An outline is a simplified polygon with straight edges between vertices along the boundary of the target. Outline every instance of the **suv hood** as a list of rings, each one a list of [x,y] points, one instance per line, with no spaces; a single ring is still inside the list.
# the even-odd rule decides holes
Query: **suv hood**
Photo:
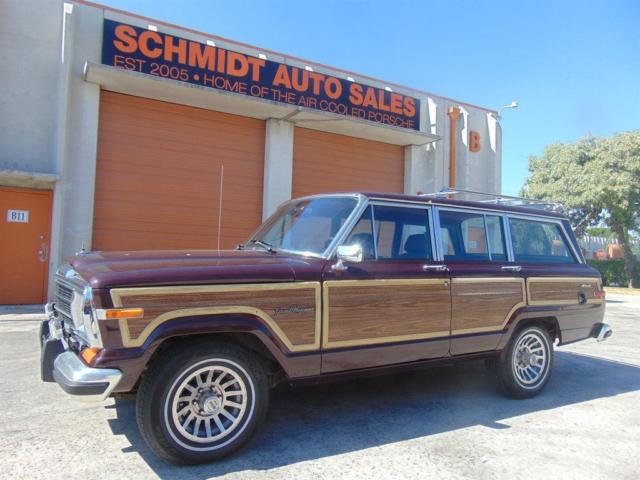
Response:
[[[245,283],[296,281],[296,270],[300,269],[309,271],[309,266],[322,260],[308,257],[279,253],[275,254],[256,250],[173,250],[167,251],[94,252],[78,255],[72,258],[69,262],[76,272],[94,288],[109,288],[131,286],[171,285],[184,284]]]

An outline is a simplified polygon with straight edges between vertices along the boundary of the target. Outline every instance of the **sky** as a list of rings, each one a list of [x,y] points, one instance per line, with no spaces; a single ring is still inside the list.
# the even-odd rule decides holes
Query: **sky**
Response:
[[[100,0],[104,4],[168,22],[247,43],[489,108],[497,109],[516,99],[519,108],[503,111],[501,123],[503,130],[503,167],[502,190],[504,194],[518,194],[528,173],[529,155],[541,155],[546,144],[557,142],[572,142],[586,135],[605,136],[618,132],[640,129],[640,0],[576,1],[519,0],[505,1],[474,0],[384,1],[326,0],[269,1],[169,0]]]

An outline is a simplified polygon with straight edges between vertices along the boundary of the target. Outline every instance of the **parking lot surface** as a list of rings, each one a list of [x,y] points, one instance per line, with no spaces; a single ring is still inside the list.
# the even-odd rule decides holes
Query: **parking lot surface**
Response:
[[[133,400],[110,400],[105,404],[85,404],[67,397],[57,385],[40,383],[39,370],[38,322],[6,319],[0,321],[0,454],[0,478],[183,478],[187,479],[228,478],[318,479],[367,478],[418,478],[529,479],[534,478],[591,479],[640,479],[640,297],[609,295],[607,302],[607,320],[615,335],[603,344],[591,340],[556,349],[555,368],[545,392],[531,400],[509,400],[498,395],[486,375],[482,361],[392,376],[305,388],[278,387],[273,393],[267,421],[248,447],[224,462],[194,467],[178,467],[156,458],[146,446],[136,428]]]

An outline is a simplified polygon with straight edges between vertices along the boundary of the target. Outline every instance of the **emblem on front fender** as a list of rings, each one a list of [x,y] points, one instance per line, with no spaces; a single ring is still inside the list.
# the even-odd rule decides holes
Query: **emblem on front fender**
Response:
[[[275,307],[274,312],[274,317],[279,315],[288,313],[295,314],[299,314],[311,312],[314,310],[313,307],[306,307],[295,305],[285,307]]]

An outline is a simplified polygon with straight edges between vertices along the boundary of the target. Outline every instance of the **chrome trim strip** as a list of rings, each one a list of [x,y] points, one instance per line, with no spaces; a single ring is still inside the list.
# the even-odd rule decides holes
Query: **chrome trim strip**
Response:
[[[489,262],[493,261],[492,254],[492,250],[489,236],[488,232],[487,213],[483,213],[483,221],[485,241],[488,255],[489,257]]]
[[[442,245],[442,238],[440,221],[438,207],[432,207],[433,217],[433,230],[435,238],[436,260],[438,262],[444,262],[444,253]]]
[[[372,205],[371,212],[371,224],[373,240],[374,250],[374,254],[375,260],[378,260],[377,236],[377,230],[375,226],[375,212],[374,214],[375,207],[374,209]]]
[[[428,220],[428,226],[430,238],[431,246],[431,256],[432,260],[431,261],[435,262],[437,257],[436,241],[434,231],[433,210],[431,206],[427,206]]]
[[[603,323],[600,328],[599,332],[596,338],[597,342],[601,342],[604,341],[610,337],[613,333],[613,332],[609,325],[605,323]]]
[[[502,215],[503,231],[504,229],[507,254],[508,262],[515,262],[515,259],[511,234],[510,223],[507,215]]]
[[[480,207],[468,206],[467,205],[458,207],[456,204],[442,203],[434,199],[428,199],[424,201],[414,200],[388,199],[373,196],[371,197],[366,197],[374,200],[379,200],[383,201],[414,204],[417,205],[429,205],[464,209],[485,211],[490,212],[494,212],[497,214],[511,214],[508,209],[511,207],[505,206],[508,210],[490,208],[490,206],[496,204],[487,204],[487,206]],[[566,219],[567,217],[563,215],[554,214],[553,212],[541,213],[532,212],[530,213],[523,213],[517,212],[518,215],[527,215],[545,218]]]

